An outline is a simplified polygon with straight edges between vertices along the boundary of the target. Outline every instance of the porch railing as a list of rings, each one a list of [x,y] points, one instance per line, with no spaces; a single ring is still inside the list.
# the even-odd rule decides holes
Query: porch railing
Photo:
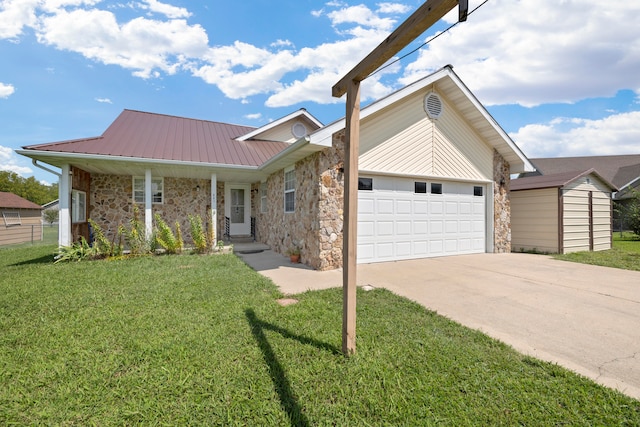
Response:
[[[225,215],[225,219],[224,232],[223,237],[228,240],[232,239],[231,238],[230,233],[230,218],[226,216]],[[256,218],[251,216],[250,221],[250,234],[253,240],[256,241]]]

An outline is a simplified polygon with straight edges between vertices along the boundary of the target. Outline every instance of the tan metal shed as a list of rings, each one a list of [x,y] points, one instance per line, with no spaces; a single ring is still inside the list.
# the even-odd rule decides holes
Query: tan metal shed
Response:
[[[38,205],[12,193],[6,192],[0,192],[0,245],[5,245],[19,243],[38,241],[42,240],[43,235],[41,215],[42,208]]]
[[[515,179],[511,181],[510,195],[511,215],[511,238],[513,251],[534,251],[556,253],[567,253],[581,251],[597,251],[610,249],[612,245],[612,192],[616,190],[615,186],[600,176],[594,168],[583,172],[569,172]]]

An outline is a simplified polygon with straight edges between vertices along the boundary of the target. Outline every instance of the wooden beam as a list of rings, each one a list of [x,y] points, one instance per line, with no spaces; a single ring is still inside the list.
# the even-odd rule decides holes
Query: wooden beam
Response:
[[[346,113],[344,203],[343,236],[343,328],[342,345],[343,353],[347,356],[354,354],[356,349],[356,279],[357,257],[357,225],[358,167],[360,123],[360,82],[441,18],[450,10],[458,4],[458,0],[428,0],[382,43],[332,88],[333,97],[340,97],[347,92]],[[460,15],[466,17],[467,0],[460,3],[461,9]]]
[[[347,89],[347,102],[345,148],[344,180],[343,255],[343,321],[342,350],[345,355],[351,355],[355,353],[356,347],[356,304],[357,232],[358,163],[359,150],[360,90],[360,82],[350,81]]]
[[[332,93],[334,97],[341,97],[346,93],[349,82],[354,81],[361,82],[368,76],[439,20],[448,12],[458,4],[458,0],[428,0],[420,7],[375,49],[363,60],[346,75],[332,88]],[[466,11],[464,15],[466,18]]]

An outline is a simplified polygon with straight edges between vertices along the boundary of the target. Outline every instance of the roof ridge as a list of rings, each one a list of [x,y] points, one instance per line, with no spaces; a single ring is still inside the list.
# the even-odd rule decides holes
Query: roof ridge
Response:
[[[244,127],[248,128],[259,129],[257,127],[249,125],[237,124],[225,122],[214,120],[202,119],[177,115],[165,113],[161,113],[146,111],[125,108],[122,112],[126,111],[136,113],[147,114],[157,116],[161,116],[186,120],[213,123],[237,127]]]

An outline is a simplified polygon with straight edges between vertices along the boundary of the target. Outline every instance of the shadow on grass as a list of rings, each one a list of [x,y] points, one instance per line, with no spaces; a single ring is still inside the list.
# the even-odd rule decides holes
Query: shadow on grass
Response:
[[[40,257],[22,261],[17,263],[12,264],[11,266],[22,266],[26,265],[45,264],[52,264],[55,260],[55,258],[56,254],[51,254],[47,255],[41,256]]]
[[[334,346],[306,337],[294,334],[285,329],[259,319],[251,308],[244,311],[247,318],[253,335],[262,353],[266,363],[273,383],[280,399],[281,405],[286,412],[288,416],[292,426],[309,426],[309,422],[304,414],[302,413],[301,408],[291,388],[290,383],[278,358],[274,352],[264,332],[266,329],[280,334],[287,339],[293,339],[305,345],[311,345],[323,350],[327,350],[335,354],[342,354]]]

